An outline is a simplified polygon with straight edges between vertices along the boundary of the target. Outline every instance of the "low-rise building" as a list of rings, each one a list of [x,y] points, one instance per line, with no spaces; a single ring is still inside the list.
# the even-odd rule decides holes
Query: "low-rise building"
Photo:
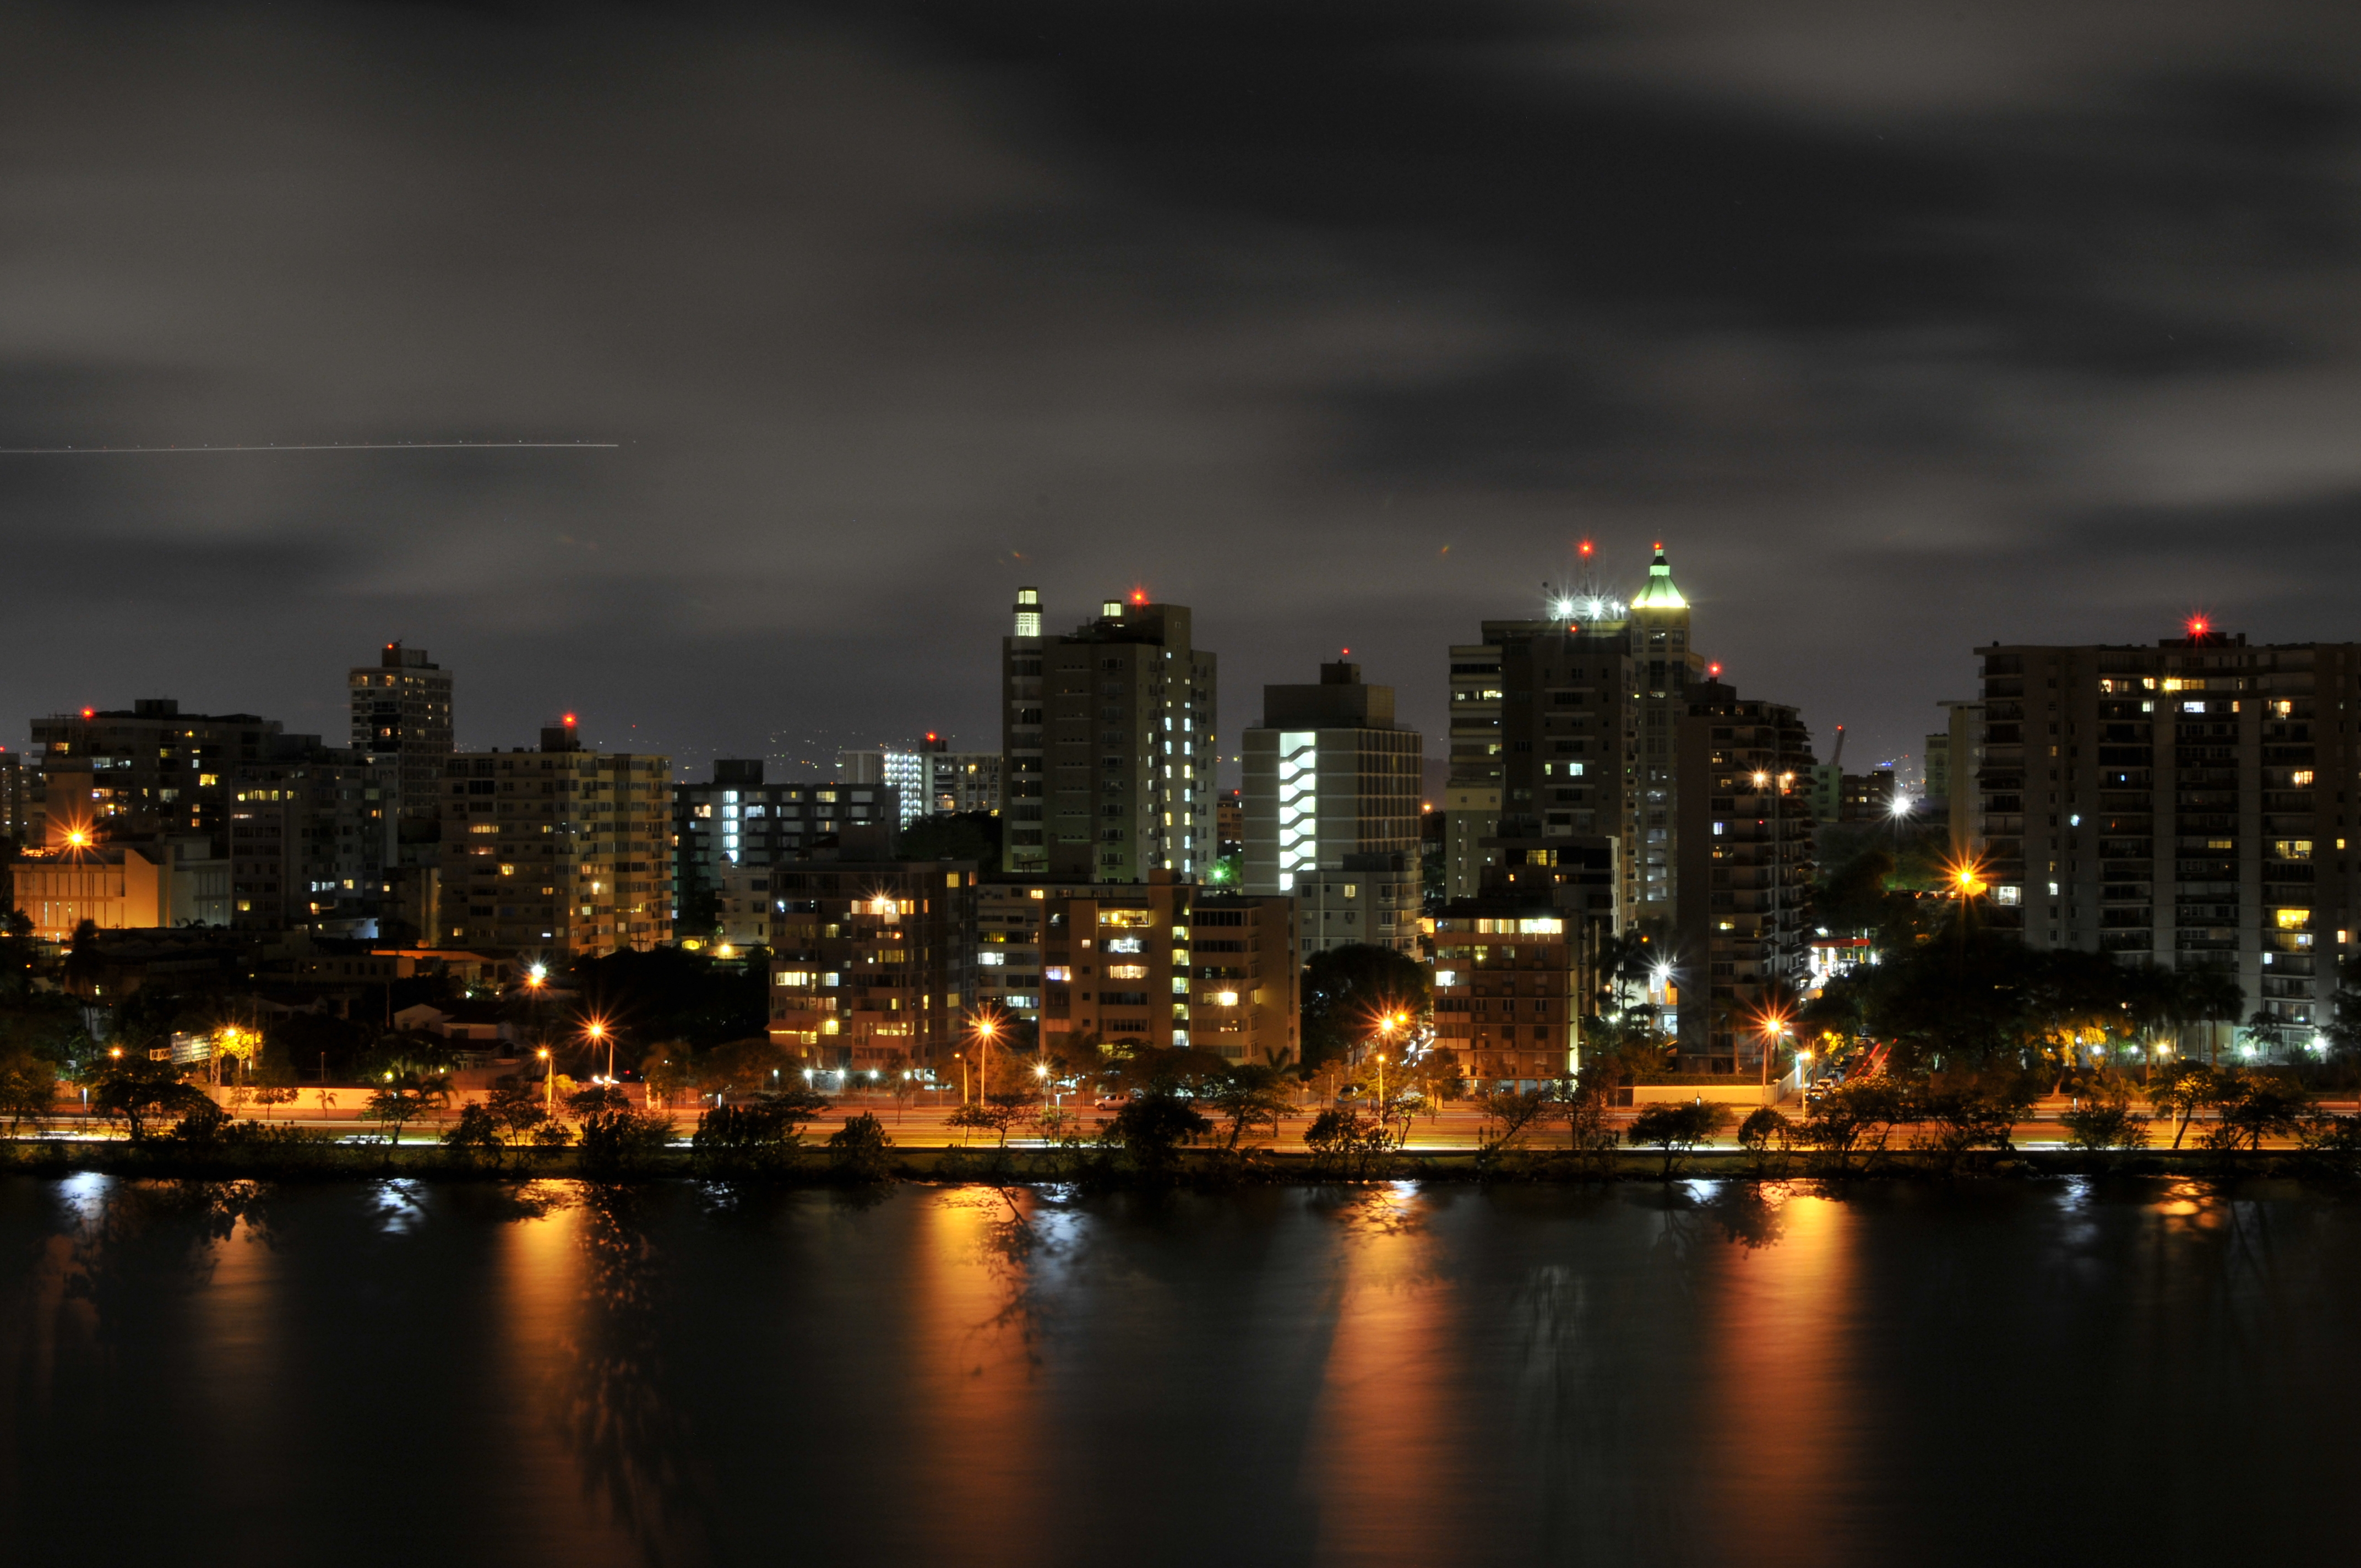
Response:
[[[1486,1088],[1531,1089],[1581,1069],[1580,1023],[1589,988],[1580,952],[1579,926],[1543,892],[1493,894],[1450,902],[1434,920],[1434,1045],[1455,1052],[1469,1078]]]
[[[36,937],[49,941],[68,941],[84,919],[101,929],[148,929],[192,925],[219,926],[228,923],[229,863],[212,855],[207,839],[189,838],[135,844],[127,841],[30,851],[9,865],[15,907],[31,920]]]
[[[1234,1060],[1285,1063],[1299,1059],[1301,951],[1291,898],[1214,894],[1159,871],[1147,883],[1048,890],[1041,936],[1041,1038],[1045,1044],[1107,1046],[1128,1042],[1164,1047],[1196,1047]]]

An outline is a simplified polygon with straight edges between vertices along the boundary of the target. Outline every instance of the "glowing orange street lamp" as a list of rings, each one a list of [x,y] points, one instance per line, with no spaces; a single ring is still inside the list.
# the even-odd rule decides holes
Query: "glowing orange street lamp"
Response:
[[[537,1056],[547,1064],[545,1071],[545,1106],[554,1116],[554,1058],[551,1051],[545,1047],[538,1049]]]
[[[605,1081],[611,1086],[614,1080],[614,1037],[602,1020],[593,1019],[586,1026],[586,1036],[594,1048],[602,1042],[606,1045],[608,1053],[608,1065]]]
[[[979,1046],[978,1094],[989,1096],[989,1052],[998,1029],[998,1020],[989,1015],[983,1015],[975,1020],[973,1030]]]

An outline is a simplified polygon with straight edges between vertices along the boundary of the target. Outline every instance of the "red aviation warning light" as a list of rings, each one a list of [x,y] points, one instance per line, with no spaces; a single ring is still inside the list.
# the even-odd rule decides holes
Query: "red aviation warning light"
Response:
[[[1722,672],[1722,666],[1718,663],[1709,663],[1708,666],[1708,673],[1710,677],[1718,679]]]
[[[2190,616],[2186,623],[2188,634],[2191,641],[2202,641],[2210,630],[2210,621],[2202,613]]]
[[[85,707],[81,711],[81,717],[86,719],[94,718],[94,707]]]
[[[567,728],[577,727],[577,717],[575,713],[569,712],[563,715],[562,722],[564,726]]]
[[[1135,588],[1131,595],[1131,602],[1135,605],[1143,606],[1148,602],[1148,597],[1147,591],[1141,588]]]
[[[1586,539],[1580,542],[1578,545],[1578,554],[1586,560],[1593,554],[1595,547],[1593,542]]]

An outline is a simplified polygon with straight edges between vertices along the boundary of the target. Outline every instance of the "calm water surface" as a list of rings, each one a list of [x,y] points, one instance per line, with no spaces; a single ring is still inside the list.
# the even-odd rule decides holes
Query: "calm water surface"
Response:
[[[1565,1190],[1295,1190],[1155,1201],[908,1188],[867,1203],[826,1194],[385,1184],[278,1189],[132,1182],[0,1180],[0,1514],[14,1559],[225,1563],[1308,1563],[2213,1562],[2353,1551],[2361,1534],[2361,1203],[2289,1187],[2213,1190],[2151,1182],[1757,1193],[1738,1184]]]

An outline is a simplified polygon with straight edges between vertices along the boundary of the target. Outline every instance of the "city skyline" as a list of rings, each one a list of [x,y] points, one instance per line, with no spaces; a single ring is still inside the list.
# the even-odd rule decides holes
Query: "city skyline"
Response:
[[[349,450],[0,455],[18,636],[0,673],[0,709],[27,714],[170,694],[193,709],[262,707],[301,730],[334,729],[333,669],[397,639],[479,675],[460,719],[471,746],[527,738],[560,707],[619,745],[767,756],[774,729],[871,743],[928,729],[991,745],[991,681],[943,693],[932,663],[884,658],[911,622],[955,645],[988,647],[1016,585],[1075,609],[1132,587],[1192,607],[1244,691],[1352,649],[1423,734],[1444,728],[1429,652],[1483,620],[1521,616],[1583,537],[1627,580],[1663,539],[1731,678],[1798,705],[1817,737],[1844,723],[1864,762],[1916,751],[1931,699],[1971,687],[1973,645],[1994,640],[2153,641],[2193,609],[2273,640],[2349,635],[2334,592],[2361,468],[2343,439],[2361,258],[2351,231],[2355,31],[2324,4],[2235,17],[2003,6],[1949,20],[1840,5],[1776,24],[1729,5],[1222,14],[960,10],[576,17],[556,52],[521,13],[320,12],[257,30],[224,13],[14,13],[0,75],[18,236],[0,356],[0,447],[327,445]],[[428,442],[616,442],[612,449],[425,450]]]

